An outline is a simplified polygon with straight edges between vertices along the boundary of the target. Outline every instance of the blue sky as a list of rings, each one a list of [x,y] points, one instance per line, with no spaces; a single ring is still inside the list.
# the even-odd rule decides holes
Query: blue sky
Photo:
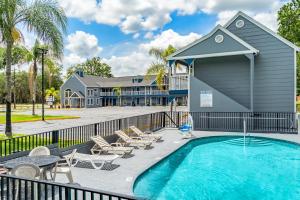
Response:
[[[275,31],[277,30],[276,13],[285,1],[278,0],[189,0],[93,0],[57,0],[59,4],[65,11],[68,18],[68,29],[65,39],[65,51],[62,63],[65,69],[74,64],[83,62],[87,59],[95,56],[99,56],[112,67],[113,74],[117,76],[137,74],[143,74],[154,59],[148,56],[148,51],[151,47],[164,48],[170,44],[177,48],[181,48],[206,34],[217,24],[223,24],[227,21],[240,9]],[[29,34],[24,34],[28,39],[28,43],[32,43],[34,37]]]

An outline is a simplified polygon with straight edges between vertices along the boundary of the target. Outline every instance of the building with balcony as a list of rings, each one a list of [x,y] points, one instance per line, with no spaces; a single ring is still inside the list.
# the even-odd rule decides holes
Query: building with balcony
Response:
[[[189,110],[195,112],[296,112],[296,53],[300,51],[300,48],[280,36],[257,21],[242,12],[238,12],[225,26],[218,25],[207,35],[179,50],[168,57],[169,65],[173,70],[177,63],[183,64],[188,67],[189,75]]]
[[[183,93],[169,92],[169,78],[165,76],[165,82],[161,89],[159,89],[156,83],[156,76],[151,76],[147,79],[143,76],[130,76],[107,78],[96,76],[86,75],[82,72],[78,71],[71,76],[61,87],[61,101],[62,107],[82,108],[110,106],[167,106],[172,100],[176,100],[177,105],[187,105],[187,92]],[[170,79],[173,90],[174,88],[180,89],[184,88],[187,89],[180,77]]]

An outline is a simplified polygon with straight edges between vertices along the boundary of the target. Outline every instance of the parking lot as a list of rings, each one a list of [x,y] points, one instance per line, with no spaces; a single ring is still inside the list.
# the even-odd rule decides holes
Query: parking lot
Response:
[[[164,107],[154,106],[156,107],[110,107],[74,109],[70,109],[52,110],[48,109],[45,111],[46,115],[64,115],[77,116],[81,117],[77,119],[57,120],[51,120],[43,122],[43,121],[32,122],[16,123],[13,124],[13,133],[31,134],[60,129],[65,128],[83,125],[95,123],[120,118],[150,113],[164,111],[168,111],[171,109],[168,106]],[[187,110],[187,107],[177,107],[177,111]],[[0,133],[4,131],[4,125],[0,126]],[[27,114],[31,114],[30,110],[21,113]],[[41,114],[41,110],[37,110],[37,114]]]

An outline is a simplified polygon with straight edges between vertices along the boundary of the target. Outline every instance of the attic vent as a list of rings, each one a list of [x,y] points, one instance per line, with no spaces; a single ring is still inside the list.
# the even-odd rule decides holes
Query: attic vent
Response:
[[[215,38],[215,42],[218,43],[222,43],[224,39],[224,36],[222,35],[217,35]]]
[[[244,20],[237,20],[236,23],[236,27],[238,28],[242,28],[244,25]]]

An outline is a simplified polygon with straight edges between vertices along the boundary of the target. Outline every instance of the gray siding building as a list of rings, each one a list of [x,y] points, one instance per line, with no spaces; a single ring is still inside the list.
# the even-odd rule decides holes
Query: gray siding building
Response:
[[[123,77],[105,78],[97,76],[86,75],[83,73],[78,71],[69,78],[60,88],[61,94],[61,103],[62,107],[83,108],[110,106],[155,106],[157,105],[164,106],[174,99],[177,99],[177,105],[187,105],[187,93],[178,94],[170,96],[168,88],[168,80],[166,76],[164,85],[159,89],[156,83],[156,76],[150,76],[149,80],[142,76],[129,76]]]
[[[189,71],[189,110],[202,112],[296,112],[296,53],[299,48],[242,12],[238,12],[224,27],[219,25],[207,35],[179,50],[173,54],[168,58],[170,67],[175,67],[174,63],[178,63],[186,65]]]

